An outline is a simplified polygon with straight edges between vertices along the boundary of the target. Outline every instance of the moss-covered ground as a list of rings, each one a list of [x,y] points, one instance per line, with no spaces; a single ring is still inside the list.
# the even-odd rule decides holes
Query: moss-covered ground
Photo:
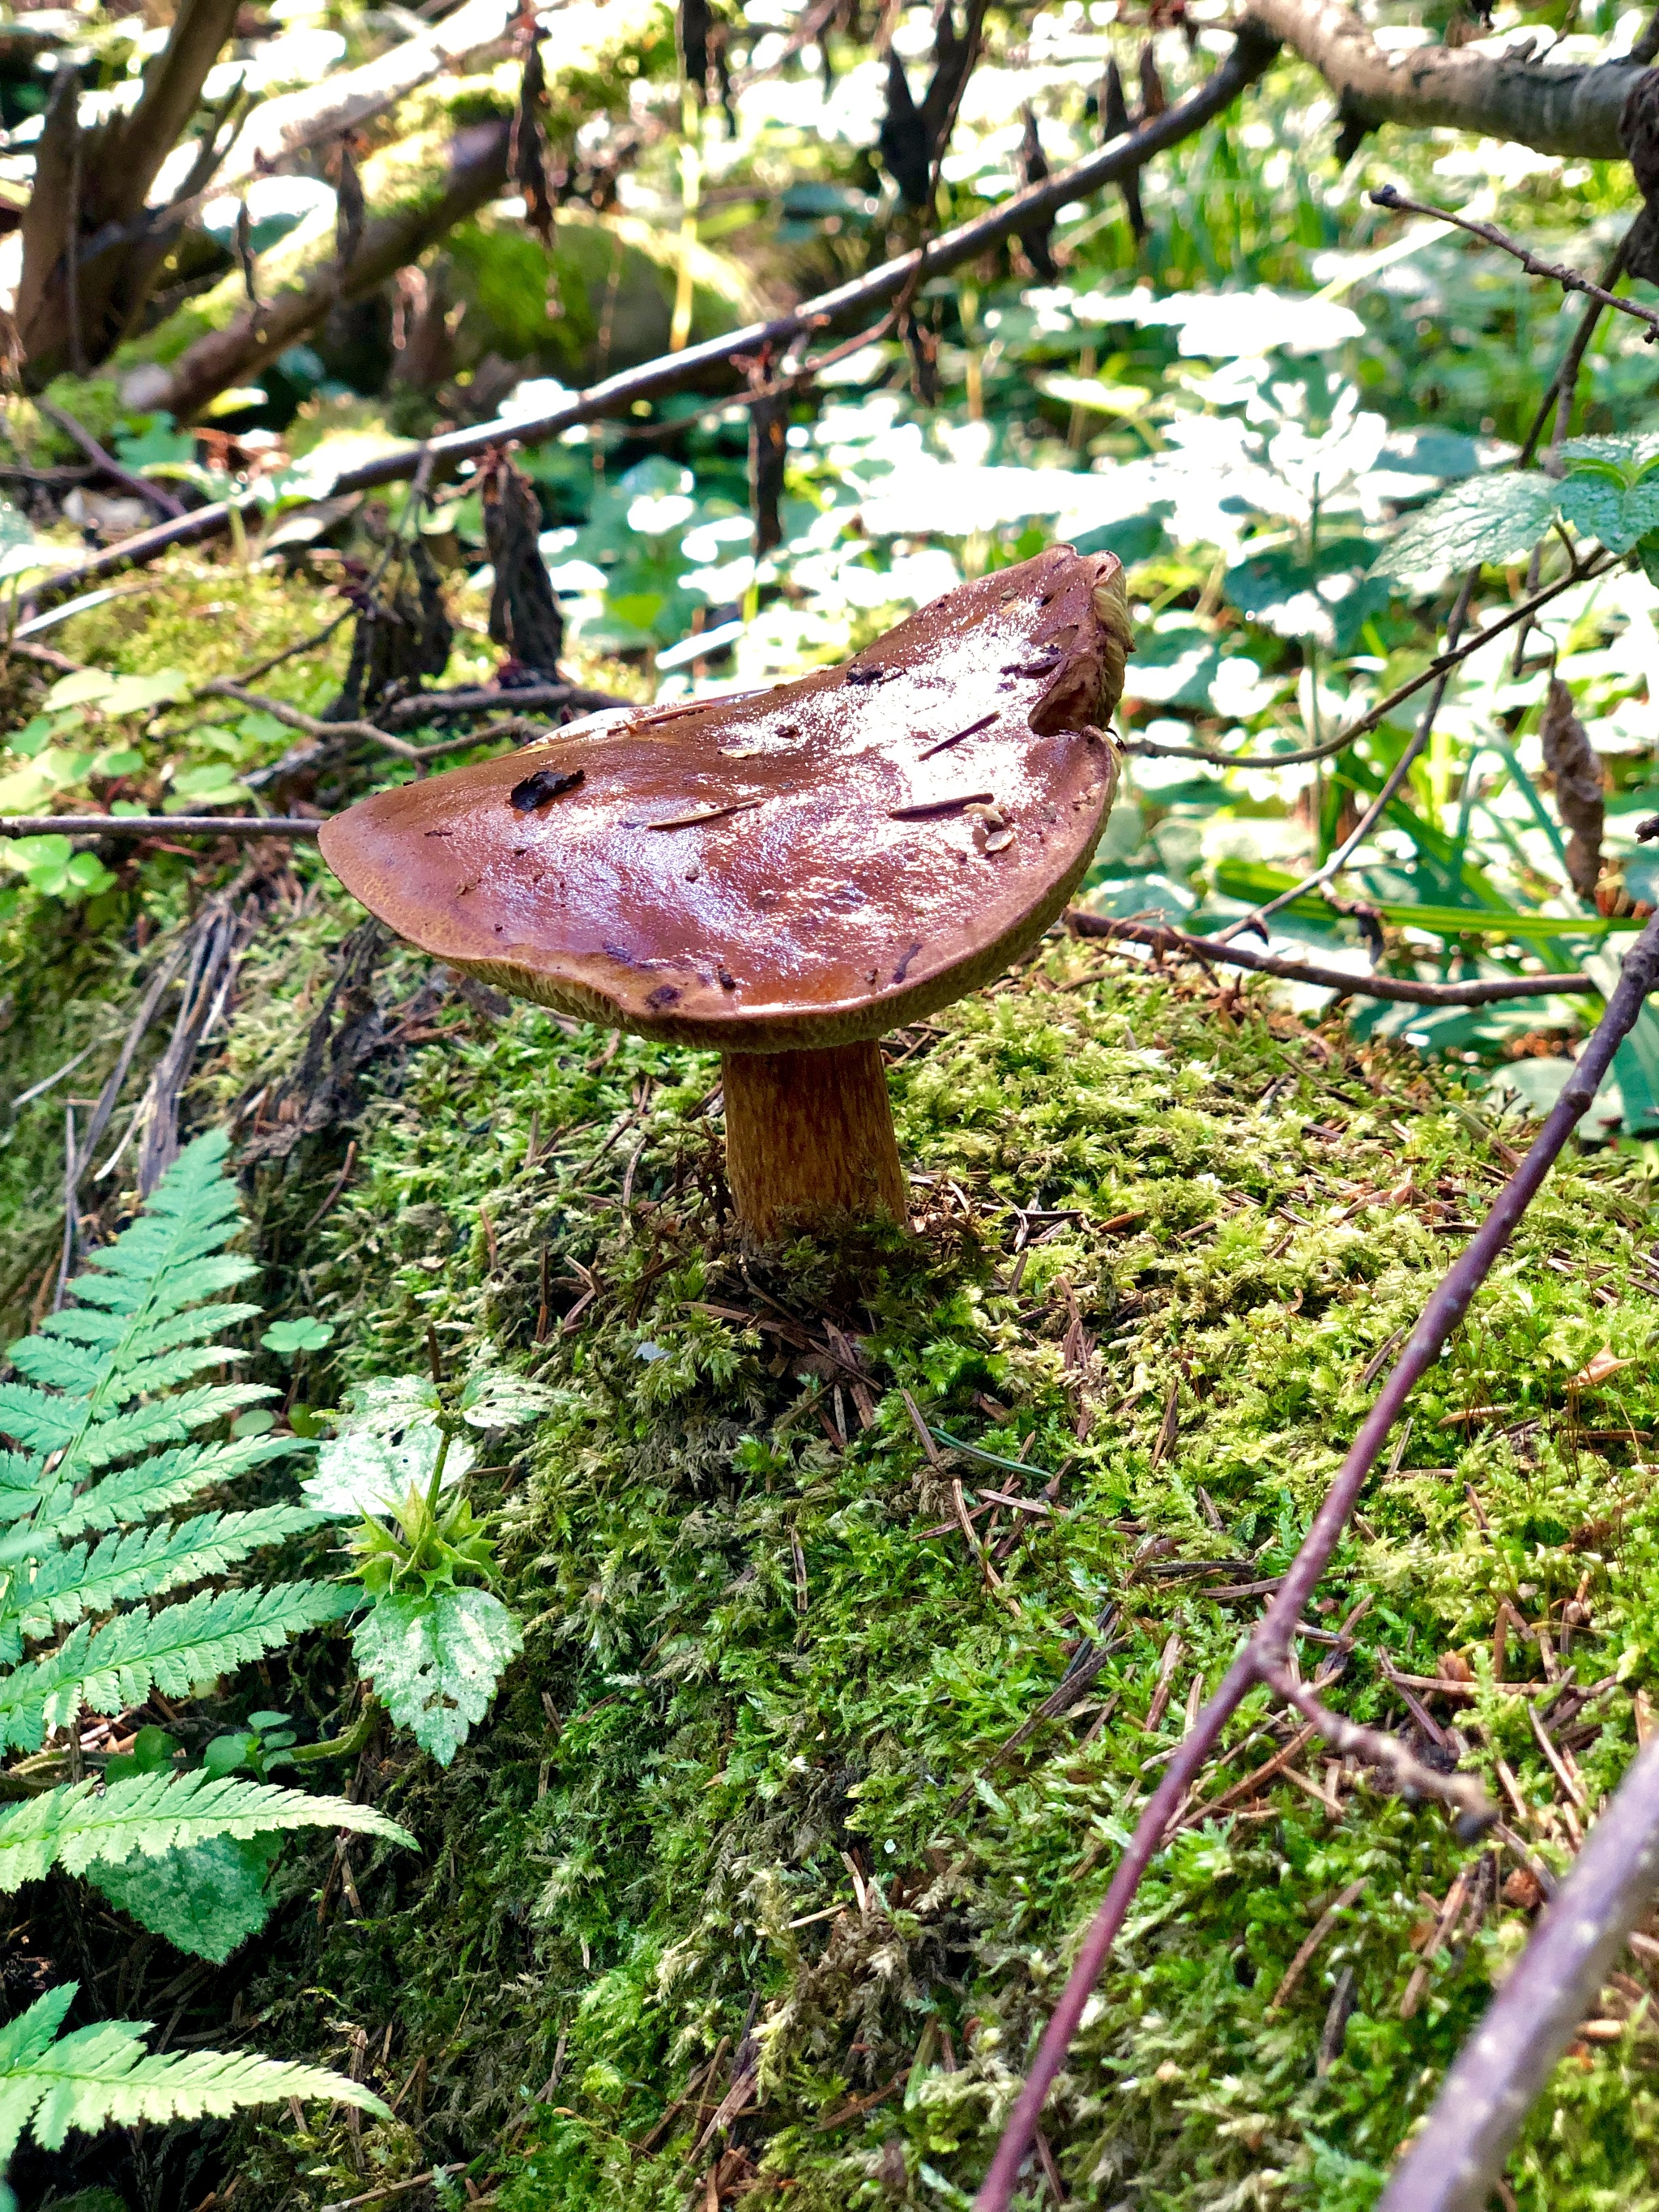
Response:
[[[335,1332],[294,1386],[315,1407],[359,1380],[489,1346],[556,1389],[556,1412],[479,1476],[526,1642],[488,1722],[446,1771],[384,1733],[343,1773],[416,1832],[421,1849],[292,1855],[269,1930],[187,1995],[189,2033],[332,2057],[385,2086],[392,2124],[277,2111],[205,2139],[204,2175],[242,2212],[334,2203],[455,2160],[507,2212],[638,2211],[775,2193],[799,2209],[967,2203],[1078,1936],[1159,1768],[1291,1555],[1389,1353],[1504,1174],[1509,1144],[1455,1075],[1231,990],[1056,940],[992,989],[892,1041],[891,1090],[915,1201],[915,1230],[745,1256],[724,1210],[714,1060],[432,991],[426,963],[390,948],[373,980],[385,1032],[335,1119],[246,1171],[252,1238],[273,1312],[318,1314]],[[1461,1845],[1441,1809],[1403,1803],[1305,1744],[1253,1782],[1294,1732],[1256,1699],[1154,1867],[1049,2112],[1027,2201],[1213,2212],[1245,2205],[1362,2206],[1526,1932],[1535,1897],[1521,1853],[1559,1869],[1646,1725],[1659,1527],[1653,1181],[1639,1152],[1572,1156],[1549,1182],[1413,1416],[1324,1582],[1301,1653],[1344,1709],[1481,1766],[1516,1841]],[[137,983],[212,882],[209,864],[161,853],[76,914],[28,894],[5,924],[5,1093],[11,1100],[89,1045],[72,1079],[9,1115],[0,1153],[0,1294],[15,1332],[57,1265],[64,1096],[88,1099],[112,1061]],[[1630,1954],[1552,2083],[1510,2174],[1525,2212],[1659,2204],[1648,1966]],[[272,859],[229,1010],[185,1093],[185,1123],[236,1118],[246,1141],[298,1059],[358,913],[307,851]],[[307,1733],[332,1734],[351,1690],[343,1643],[323,1638],[228,1692],[238,1710],[284,1698]],[[178,1962],[147,1954],[122,2002],[167,2021]],[[1288,1990],[1286,1969],[1329,1905],[1353,1894]],[[1075,1664],[1094,1670],[1068,1707],[1028,1727]],[[1566,1783],[1542,1751],[1528,1707],[1542,1710]],[[167,651],[192,649],[186,597]],[[99,652],[121,665],[118,605]],[[921,1437],[918,1419],[992,1459]]]

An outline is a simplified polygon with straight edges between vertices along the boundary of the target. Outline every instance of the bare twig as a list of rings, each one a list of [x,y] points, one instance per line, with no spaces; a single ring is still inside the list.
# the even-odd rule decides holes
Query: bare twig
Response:
[[[1559,446],[1565,436],[1583,362],[1604,309],[1601,298],[1592,297],[1588,302],[1572,340],[1540,404],[1532,425],[1516,462],[1517,468],[1530,465],[1547,428],[1551,428],[1551,447]],[[1600,277],[1600,288],[1610,289],[1622,276],[1629,240],[1628,233],[1618,242]]]
[[[1540,1921],[1528,1948],[1445,2078],[1426,2124],[1410,2146],[1384,2193],[1378,2212],[1481,2212],[1523,2118],[1577,2028],[1620,1948],[1659,1887],[1659,1740],[1641,1751]]]
[[[326,721],[307,714],[285,702],[252,691],[234,679],[217,678],[199,686],[196,697],[228,697],[313,737],[373,742],[405,759],[419,758],[421,749],[365,720]]]
[[[1442,1772],[1421,1763],[1398,1737],[1352,1722],[1328,1709],[1285,1662],[1262,1656],[1257,1664],[1260,1679],[1284,1702],[1293,1706],[1339,1754],[1386,1771],[1400,1792],[1419,1796],[1436,1796],[1458,1807],[1466,1817],[1485,1828],[1495,1816],[1484,1790],[1474,1776]]]
[[[1438,672],[1429,702],[1419,718],[1417,730],[1386,777],[1379,792],[1350,832],[1333,849],[1325,860],[1294,884],[1222,930],[1219,941],[1227,942],[1246,929],[1258,928],[1267,917],[1334,880],[1382,819],[1428,744],[1451,678],[1450,665]],[[1456,648],[1480,573],[1478,565],[1466,574],[1447,623],[1447,653],[1438,657],[1443,662]]]
[[[1598,578],[1617,564],[1610,554],[1577,568],[1528,598],[1497,621],[1441,654],[1330,739],[1311,747],[1268,755],[1230,755],[1203,748],[1167,745],[1151,740],[1128,740],[1121,749],[1137,757],[1201,760],[1217,767],[1279,768],[1334,757],[1391,714],[1397,707],[1520,623],[1529,621],[1537,610],[1572,586]]]
[[[166,516],[176,518],[185,513],[183,505],[174,495],[124,467],[83,425],[65,410],[41,396],[33,402],[38,410],[71,438],[98,469]]]
[[[1482,1006],[1514,999],[1595,993],[1598,986],[1583,974],[1542,975],[1453,983],[1432,983],[1374,974],[1356,975],[1340,968],[1265,953],[1212,938],[1195,938],[1164,925],[1127,921],[1074,909],[1066,915],[1066,927],[1074,935],[1089,939],[1120,939],[1151,947],[1157,952],[1176,951],[1204,962],[1214,961],[1289,981],[1334,989],[1343,995],[1434,1006]]]
[[[314,837],[322,825],[320,820],[300,817],[219,817],[205,814],[118,816],[91,814],[29,817],[0,816],[0,838],[29,838],[47,835],[94,838],[145,838],[173,836],[228,837],[240,840],[265,836]]]
[[[1301,1619],[1392,1429],[1418,1381],[1432,1367],[1585,1111],[1659,978],[1659,917],[1654,918],[1625,959],[1619,985],[1543,1128],[1459,1258],[1433,1291],[1386,1383],[1360,1430],[1263,1619],[1175,1752],[1143,1813],[1051,2018],[975,2204],[975,2212],[1006,2212],[1049,2088],[1063,2065],[1091,1990],[1120,1933],[1140,1881],[1230,1718],[1269,1668],[1282,1667]],[[1659,1856],[1659,1754],[1646,1765],[1648,1793],[1642,1814]],[[1448,2169],[1445,2159],[1422,2162],[1425,2176]],[[1642,1875],[1639,1897],[1645,1899],[1654,1877],[1651,1863]],[[1425,2212],[1427,2196],[1412,2201],[1408,2212]],[[1519,1975],[1506,1984],[1506,2000],[1513,1996]],[[1562,1941],[1583,1942],[1568,1928]]]
[[[495,444],[541,445],[570,428],[625,411],[635,402],[696,387],[740,354],[782,353],[791,341],[860,316],[900,295],[919,275],[922,283],[975,258],[1043,218],[1142,167],[1152,157],[1191,137],[1226,108],[1269,67],[1279,48],[1273,35],[1247,22],[1229,52],[1203,85],[1133,132],[999,204],[995,210],[781,315],[672,353],[605,380],[545,415],[524,420],[499,419],[444,434],[429,441],[436,481]],[[228,530],[230,514],[258,504],[251,490],[134,537],[31,586],[26,597],[33,606],[120,567],[154,559],[173,545],[204,542]],[[415,472],[422,448],[409,445],[343,471],[319,495],[338,495],[405,480]]]
[[[1602,307],[1621,313],[1643,324],[1648,333],[1646,343],[1659,338],[1659,313],[1613,293],[1600,283],[1568,265],[1545,261],[1494,226],[1431,204],[1407,198],[1389,185],[1370,192],[1371,202],[1391,211],[1423,215],[1459,228],[1518,259],[1526,273],[1553,282],[1570,293],[1583,294]]]
[[[615,707],[637,704],[615,695],[571,684],[562,683],[509,689],[479,689],[412,695],[386,710],[386,720],[395,726],[434,722],[453,716],[461,718],[486,714],[507,708],[520,712],[570,706],[585,714]]]

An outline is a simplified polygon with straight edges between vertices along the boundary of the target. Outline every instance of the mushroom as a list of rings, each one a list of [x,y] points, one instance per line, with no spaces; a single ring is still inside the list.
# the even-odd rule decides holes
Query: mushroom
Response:
[[[323,825],[321,851],[345,886],[389,927],[454,968],[532,1000],[606,1025],[721,1052],[729,1182],[744,1229],[758,1240],[848,1215],[908,1215],[878,1038],[989,982],[1050,926],[1083,878],[1115,795],[1116,757],[1103,730],[1119,698],[1130,635],[1121,562],[1061,545],[951,592],[842,664],[760,693],[657,708],[613,709],[551,732],[518,752],[374,794]]]

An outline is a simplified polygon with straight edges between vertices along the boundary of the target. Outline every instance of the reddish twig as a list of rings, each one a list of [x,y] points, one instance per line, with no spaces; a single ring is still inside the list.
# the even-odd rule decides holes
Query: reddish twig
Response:
[[[1515,999],[1595,993],[1598,986],[1583,974],[1550,974],[1442,984],[1372,974],[1353,974],[1339,968],[1268,954],[1213,939],[1193,937],[1165,925],[1121,920],[1073,909],[1066,917],[1067,927],[1077,936],[1088,939],[1120,939],[1148,946],[1158,953],[1180,952],[1204,963],[1214,961],[1288,981],[1330,988],[1345,995],[1435,1006],[1481,1006]]]
[[[1301,1616],[1323,1574],[1389,1435],[1418,1381],[1433,1366],[1595,1093],[1659,976],[1659,920],[1656,916],[1626,957],[1619,984],[1540,1133],[1462,1255],[1435,1290],[1319,1509],[1270,1607],[1173,1756],[1141,1816],[1050,2020],[975,2204],[975,2212],[1007,2212],[1049,2088],[1062,2068],[1091,1990],[1124,1924],[1128,1907],[1170,1825],[1218,1744],[1225,1725],[1250,1692],[1285,1666]],[[1659,1761],[1656,1761],[1643,1816],[1659,1834]]]

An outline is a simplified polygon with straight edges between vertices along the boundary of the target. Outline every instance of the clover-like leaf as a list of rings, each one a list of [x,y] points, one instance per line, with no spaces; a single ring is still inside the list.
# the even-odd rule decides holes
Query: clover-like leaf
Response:
[[[264,1331],[260,1339],[262,1347],[282,1358],[291,1358],[302,1352],[320,1350],[332,1340],[332,1327],[313,1316],[276,1322]]]

